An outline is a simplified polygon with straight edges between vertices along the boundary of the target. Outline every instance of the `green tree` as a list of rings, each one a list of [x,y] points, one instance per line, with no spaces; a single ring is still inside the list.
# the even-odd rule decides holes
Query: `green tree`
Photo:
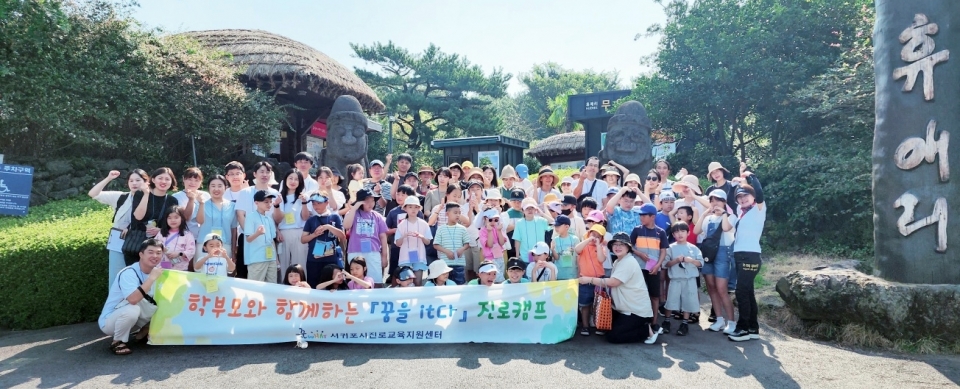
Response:
[[[655,74],[639,78],[632,97],[647,103],[654,124],[693,143],[707,146],[720,156],[735,155],[742,159],[748,156],[775,156],[778,150],[804,134],[817,129],[821,122],[806,120],[801,107],[789,103],[791,94],[802,88],[813,77],[824,72],[840,56],[840,47],[850,39],[860,6],[868,0],[820,0],[798,1],[766,0],[658,0],[667,12],[667,24],[652,26],[647,32],[661,35],[660,50],[648,60],[658,69]]]
[[[144,31],[128,16],[125,6],[103,1],[76,2],[0,0],[0,132],[0,149],[9,155],[74,157],[135,158],[145,166],[192,164],[191,138],[196,138],[197,152],[203,163],[219,163],[237,152],[239,146],[264,144],[274,130],[278,129],[284,115],[269,96],[256,91],[247,91],[237,78],[238,69],[228,64],[226,55],[201,47],[198,43],[176,36],[161,36],[159,31]]]
[[[573,130],[579,131],[583,129],[581,123],[572,123],[568,118],[568,100],[571,95],[577,94],[576,90],[570,89],[549,100],[547,106],[550,113],[546,123],[549,128],[554,129],[561,133]]]
[[[456,54],[446,54],[433,44],[421,53],[413,53],[390,42],[386,44],[377,42],[369,46],[351,43],[351,47],[359,58],[378,67],[376,71],[357,68],[356,72],[361,79],[376,90],[390,113],[396,115],[395,128],[400,131],[396,136],[412,153],[439,137],[477,136],[497,134],[502,131],[502,118],[489,107],[495,99],[505,96],[507,84],[511,76],[496,68],[487,76],[481,67]]]
[[[558,96],[565,100],[568,94],[583,93],[589,93],[620,89],[620,82],[618,72],[596,72],[591,70],[577,71],[564,68],[558,64],[551,62],[534,65],[529,72],[521,74],[519,78],[527,90],[515,97],[522,108],[522,116],[534,130],[535,139],[541,139],[570,128],[571,124],[567,123],[564,102],[563,107],[564,113],[551,122],[550,118],[557,109],[550,109],[556,107]]]

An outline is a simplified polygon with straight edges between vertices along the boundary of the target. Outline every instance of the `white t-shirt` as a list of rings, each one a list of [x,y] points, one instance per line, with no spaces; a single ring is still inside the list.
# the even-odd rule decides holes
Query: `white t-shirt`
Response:
[[[598,202],[598,205],[606,195],[608,187],[605,181],[599,180],[595,180],[584,179],[583,183],[582,192],[581,194],[586,194],[593,184],[594,181],[596,182],[596,186],[594,187],[592,192],[589,192],[590,197],[591,197]]]
[[[117,208],[118,202],[120,197],[127,192],[111,191],[100,191],[102,192],[93,199],[97,201],[109,206],[116,211],[113,221],[113,228],[122,229],[126,229],[129,225],[131,221],[133,195],[128,195],[124,203],[120,204]]]
[[[228,262],[226,258],[220,257],[210,257],[203,265],[203,269],[198,269],[199,271],[204,273],[208,275],[217,276],[222,276],[226,277],[228,274]]]
[[[622,282],[619,286],[611,288],[611,295],[616,310],[625,314],[634,314],[643,317],[653,317],[650,299],[643,273],[638,261],[631,253],[615,262],[611,276]]]
[[[309,203],[305,205],[301,203],[299,198],[292,194],[288,194],[287,196],[286,202],[281,202],[280,209],[284,216],[277,228],[281,230],[292,229],[298,229],[302,230],[305,222],[301,217],[301,211],[303,206],[310,206]]]
[[[536,262],[531,260],[527,267],[526,274],[527,278],[532,282],[537,282],[537,277],[540,276],[540,270],[536,270]],[[549,267],[544,267],[542,270],[544,274],[540,278],[540,282],[544,282],[549,281],[552,277],[553,270]]]
[[[143,282],[147,280],[148,275],[141,270],[139,261],[119,271],[109,291],[108,296],[98,320],[98,323],[101,328],[105,325],[107,317],[115,311],[118,305],[133,293],[139,293],[138,288]],[[153,296],[153,286],[151,289],[146,291],[149,295]]]
[[[196,218],[199,210],[200,202],[204,202],[210,199],[209,193],[204,191],[198,191],[199,195],[199,201],[194,199],[194,205],[193,212],[190,218],[187,222],[188,229],[194,237],[198,237],[200,228]],[[180,191],[172,196],[177,200],[180,207],[185,209],[187,207],[189,199],[184,191]]]
[[[734,242],[736,229],[737,217],[731,213],[728,217],[732,228],[728,231],[724,231],[721,236],[721,246],[731,246]],[[711,224],[722,223],[722,216],[710,215],[705,218],[702,227],[702,233],[698,235],[698,239],[702,242],[708,235],[708,226]],[[718,228],[722,228],[722,225],[718,225]]]

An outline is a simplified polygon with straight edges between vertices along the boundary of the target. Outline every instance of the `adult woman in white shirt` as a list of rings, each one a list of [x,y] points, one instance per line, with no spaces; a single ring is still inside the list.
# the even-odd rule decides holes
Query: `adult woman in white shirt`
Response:
[[[149,181],[149,175],[142,169],[132,169],[127,176],[127,185],[130,192],[114,191],[102,191],[112,181],[122,174],[115,170],[109,172],[108,176],[95,185],[88,193],[91,198],[110,207],[115,210],[112,227],[121,231],[119,236],[124,237],[131,222],[133,193],[139,191],[142,185]],[[108,250],[108,286],[112,286],[117,273],[126,266],[123,253]]]

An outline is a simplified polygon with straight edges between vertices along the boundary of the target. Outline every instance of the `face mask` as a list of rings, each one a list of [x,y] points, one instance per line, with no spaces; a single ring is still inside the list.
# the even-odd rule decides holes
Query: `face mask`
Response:
[[[573,210],[567,209],[569,210],[562,210],[561,213],[566,216],[567,216],[571,215]]]

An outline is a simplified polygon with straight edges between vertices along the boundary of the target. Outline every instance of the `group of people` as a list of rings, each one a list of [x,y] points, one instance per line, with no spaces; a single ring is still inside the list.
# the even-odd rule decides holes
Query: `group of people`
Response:
[[[129,337],[134,330],[138,339],[144,337],[154,305],[149,291],[163,268],[333,291],[353,289],[507,284],[572,279],[579,280],[580,335],[590,335],[595,293],[607,289],[613,301],[612,330],[594,332],[612,342],[656,342],[658,335],[671,332],[671,317],[681,321],[675,333],[686,336],[689,323],[699,320],[699,287],[702,274],[712,304],[710,329],[737,341],[759,339],[753,280],[760,267],[760,240],[765,217],[762,186],[743,163],[736,178],[716,161],[707,168],[711,186],[703,192],[698,179],[682,168],[672,182],[670,165],[661,159],[642,179],[613,161],[601,165],[597,157],[590,158],[579,172],[562,180],[548,165],[540,168],[534,182],[527,166],[475,166],[469,161],[435,169],[427,165],[414,172],[414,159],[408,154],[399,154],[394,170],[392,155],[365,165],[347,165],[345,177],[336,168],[316,167],[310,153],[298,153],[293,168],[277,177],[270,162],[259,162],[252,166],[252,182],[247,180],[247,170],[239,161],[226,164],[223,174],[205,179],[199,168],[187,168],[182,177],[182,192],[171,168],[160,168],[149,174],[137,168],[126,175],[128,191],[104,191],[105,186],[122,175],[115,170],[88,192],[91,197],[114,208],[113,227],[124,241],[122,251],[109,250],[110,292],[98,324],[114,340],[110,348],[118,355],[130,354]],[[739,312],[737,321],[727,288],[735,289]]]

